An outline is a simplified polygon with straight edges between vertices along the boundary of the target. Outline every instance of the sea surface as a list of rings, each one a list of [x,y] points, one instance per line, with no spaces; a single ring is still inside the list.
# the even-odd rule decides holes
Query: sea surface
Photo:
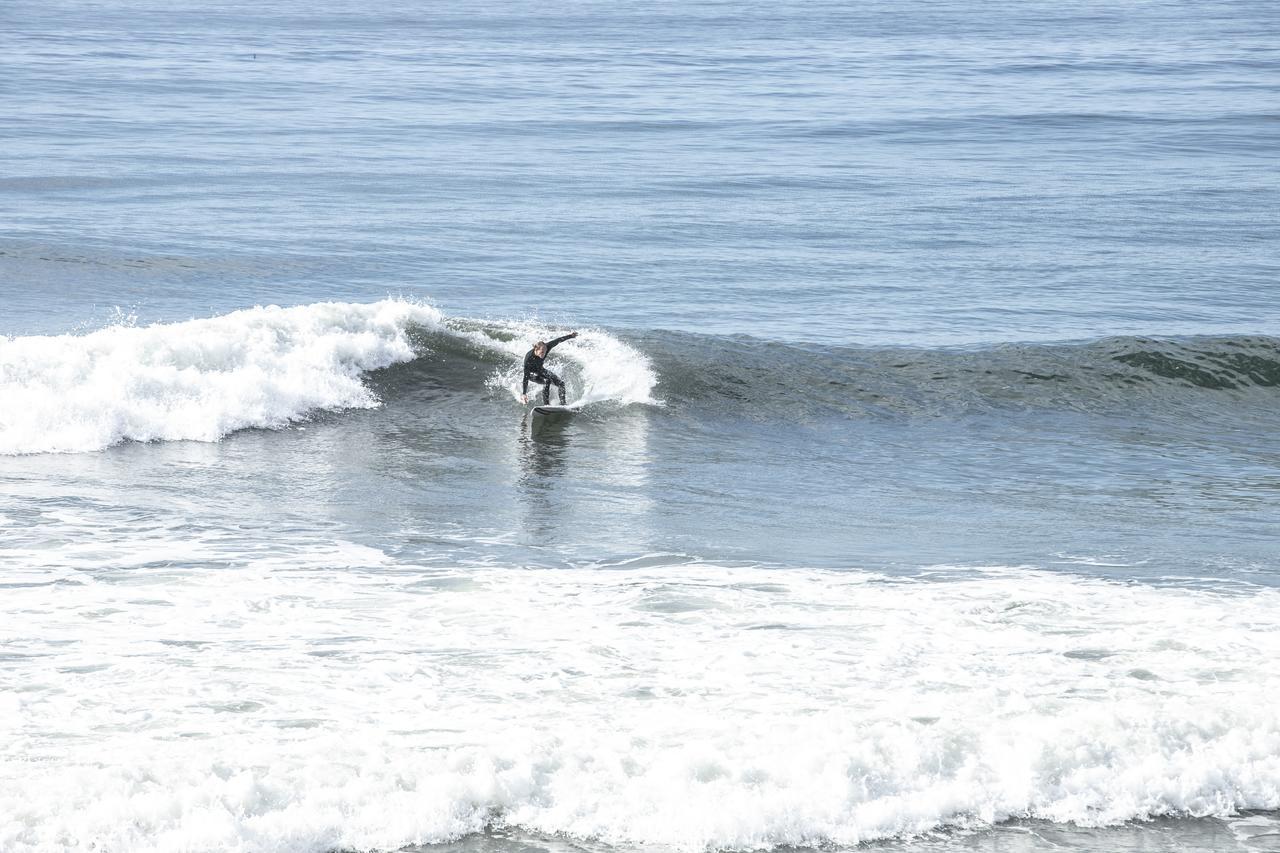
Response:
[[[562,2],[4,0],[0,5],[0,852],[680,853],[820,850],[877,853],[1280,852],[1280,4],[1253,0]],[[533,416],[519,400],[519,362],[533,342],[574,331],[548,358],[582,411],[556,420]]]

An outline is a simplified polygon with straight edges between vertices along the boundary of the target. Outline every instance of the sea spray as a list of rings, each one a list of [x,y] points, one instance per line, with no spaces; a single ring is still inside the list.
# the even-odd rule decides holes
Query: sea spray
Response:
[[[604,402],[622,404],[656,404],[660,402],[652,396],[658,377],[648,356],[633,346],[604,331],[588,328],[579,331],[579,337],[560,344],[553,350],[548,362],[553,371],[564,373],[571,401],[583,405]],[[509,354],[515,361],[494,371],[487,382],[491,389],[505,390],[518,397],[522,388],[520,365],[524,355],[536,341],[558,337],[562,331],[532,321],[504,321],[490,324],[469,333],[466,337],[485,346]],[[557,367],[557,363],[569,365],[567,370]]]

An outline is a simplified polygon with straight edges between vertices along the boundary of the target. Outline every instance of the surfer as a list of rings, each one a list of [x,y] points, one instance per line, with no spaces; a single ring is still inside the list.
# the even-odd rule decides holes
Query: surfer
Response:
[[[551,385],[557,386],[560,405],[566,405],[565,384],[558,376],[545,368],[543,362],[550,350],[562,342],[578,337],[577,331],[554,339],[548,342],[540,341],[536,342],[524,358],[523,373],[522,402],[528,404],[528,386],[531,379],[536,382],[545,383],[542,393],[543,405],[549,404]]]

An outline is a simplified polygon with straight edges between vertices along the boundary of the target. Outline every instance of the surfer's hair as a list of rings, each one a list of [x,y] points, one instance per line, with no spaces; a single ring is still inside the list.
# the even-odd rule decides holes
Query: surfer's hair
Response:
[[[541,348],[546,348],[548,344],[544,341],[536,341],[533,346],[534,349]]]

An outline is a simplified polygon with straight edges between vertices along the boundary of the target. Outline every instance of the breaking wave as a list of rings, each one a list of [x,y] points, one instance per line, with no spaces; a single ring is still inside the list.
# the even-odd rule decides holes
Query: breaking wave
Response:
[[[211,318],[139,327],[124,323],[84,334],[0,338],[0,455],[99,450],[124,441],[188,440],[213,441],[242,428],[282,428],[322,411],[374,408],[429,381],[451,393],[519,397],[520,360],[532,342],[564,331],[535,321],[452,318],[426,304],[391,299],[371,304],[323,303],[291,307],[257,307]],[[1095,414],[1142,412],[1147,416],[1220,417],[1225,410],[1272,413],[1280,393],[1280,340],[1266,335],[1164,340],[1129,337],[1074,344],[1013,344],[967,349],[860,348],[786,344],[750,338],[658,331],[623,334],[587,329],[554,351],[573,400],[586,405],[670,404],[677,411],[793,421],[824,417],[857,418],[941,417],[1042,410]]]
[[[123,323],[81,335],[0,337],[0,455],[96,451],[124,441],[187,440],[212,441],[244,428],[282,428],[315,412],[377,407],[381,401],[368,379],[370,372],[426,358],[437,371],[439,355],[492,365],[489,387],[516,389],[519,360],[531,341],[554,332],[533,322],[488,324],[448,319],[434,307],[396,299],[370,304],[321,303],[294,307],[257,307],[211,318],[138,327]],[[576,367],[573,382],[584,402],[647,402],[655,379],[644,357],[607,333],[585,330],[580,338],[556,349],[557,357],[567,357]]]

